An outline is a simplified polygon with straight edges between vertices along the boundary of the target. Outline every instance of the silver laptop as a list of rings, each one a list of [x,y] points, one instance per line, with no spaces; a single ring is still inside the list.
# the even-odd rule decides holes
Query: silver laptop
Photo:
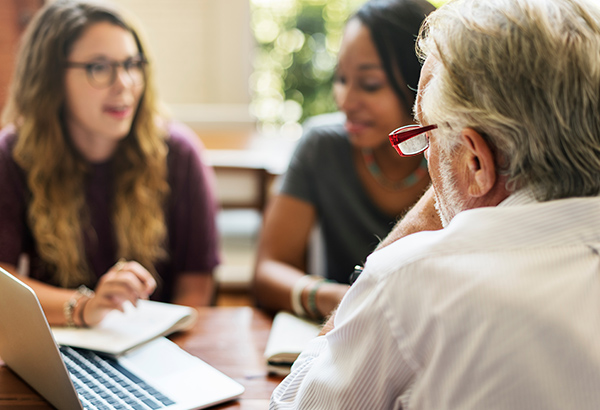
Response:
[[[117,359],[101,357],[90,351],[57,346],[36,295],[32,289],[4,270],[0,268],[0,356],[7,365],[41,395],[58,409],[187,409],[204,408],[237,398],[243,393],[244,387],[199,359],[187,353],[166,338],[159,338]]]

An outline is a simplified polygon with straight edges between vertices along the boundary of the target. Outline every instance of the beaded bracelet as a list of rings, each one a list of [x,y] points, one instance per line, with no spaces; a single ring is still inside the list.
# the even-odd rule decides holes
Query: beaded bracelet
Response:
[[[88,299],[94,296],[94,292],[85,286],[81,285],[72,296],[68,301],[66,301],[63,307],[63,311],[65,318],[67,326],[72,327],[78,327],[74,320],[73,315],[75,309],[80,299],[84,297]]]

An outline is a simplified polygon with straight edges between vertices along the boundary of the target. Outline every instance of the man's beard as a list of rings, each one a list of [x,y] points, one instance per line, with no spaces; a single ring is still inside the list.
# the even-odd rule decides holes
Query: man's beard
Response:
[[[454,216],[464,209],[457,185],[456,178],[448,161],[440,160],[439,163],[439,175],[440,183],[438,187],[434,185],[435,199],[436,197],[435,206],[436,210],[441,220],[443,227],[446,227],[450,222]]]

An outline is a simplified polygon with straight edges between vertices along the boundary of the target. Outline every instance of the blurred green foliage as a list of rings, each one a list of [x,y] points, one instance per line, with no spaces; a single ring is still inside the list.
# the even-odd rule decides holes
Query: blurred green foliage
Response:
[[[436,7],[439,7],[444,4],[448,2],[450,0],[427,0]]]
[[[299,125],[307,117],[337,110],[332,95],[332,78],[336,62],[336,58],[346,20],[366,0],[251,0],[251,25],[257,44],[250,84],[253,101],[251,106],[252,112],[256,117],[263,132],[287,130],[298,135]],[[428,0],[437,5],[448,0]]]

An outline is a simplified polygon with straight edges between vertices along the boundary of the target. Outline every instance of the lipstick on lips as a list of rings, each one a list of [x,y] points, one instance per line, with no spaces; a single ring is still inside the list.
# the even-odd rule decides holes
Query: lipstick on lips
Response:
[[[124,119],[130,117],[133,111],[133,108],[129,106],[107,106],[104,108],[104,112],[116,119]]]

